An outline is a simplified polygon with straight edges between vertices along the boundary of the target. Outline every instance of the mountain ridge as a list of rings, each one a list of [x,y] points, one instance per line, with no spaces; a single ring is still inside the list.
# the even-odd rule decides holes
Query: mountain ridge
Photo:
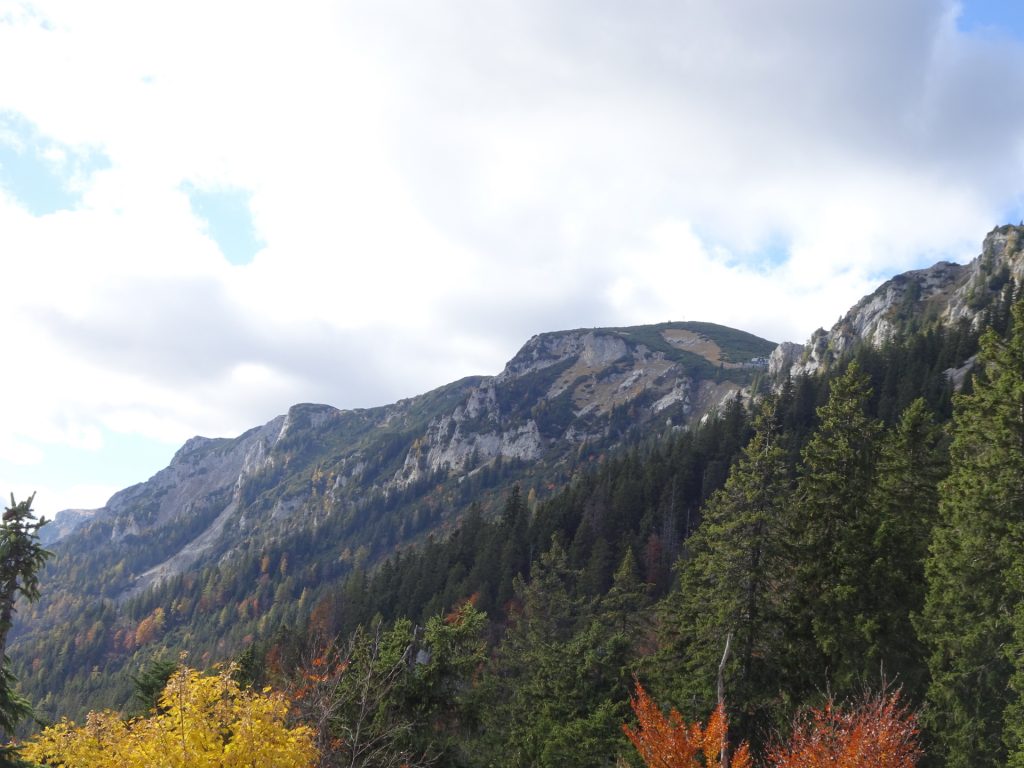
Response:
[[[192,437],[177,451],[168,468],[194,451],[264,433],[273,424],[280,424],[279,441],[288,431],[290,414],[320,411],[314,421],[348,413],[352,419],[367,418],[383,429],[404,418],[401,413],[439,392],[471,388],[462,412],[437,425],[425,435],[430,446],[422,468],[421,452],[407,454],[397,484],[408,486],[443,465],[460,469],[479,455],[529,461],[539,459],[543,442],[534,419],[510,431],[477,433],[467,441],[462,425],[494,407],[494,393],[487,384],[501,385],[575,358],[576,362],[561,373],[546,394],[551,401],[571,388],[581,376],[594,376],[626,354],[628,340],[641,352],[640,361],[650,357],[657,377],[674,363],[707,376],[713,368],[765,368],[772,379],[812,374],[825,369],[861,342],[879,346],[927,324],[951,324],[965,319],[976,327],[1010,277],[1019,283],[1024,279],[1024,239],[1021,226],[1003,225],[986,234],[980,255],[967,264],[940,261],[929,267],[898,274],[858,301],[829,331],[817,329],[805,344],[783,341],[762,356],[759,337],[712,323],[670,322],[644,326],[568,329],[537,334],[526,342],[495,376],[470,376],[428,392],[387,405],[349,410],[323,404],[297,404],[283,414],[234,438]],[[652,371],[643,369],[618,397],[608,386],[595,393],[573,392],[572,408],[579,416],[594,413],[605,416],[651,385]],[[63,510],[57,513],[58,523],[45,533],[44,542],[51,545],[87,523],[124,507],[140,483],[118,492],[99,510]],[[681,402],[706,412],[716,395],[721,403],[733,390],[693,392],[692,381],[683,380],[656,400],[655,411]],[[599,436],[578,426],[566,435],[573,441]],[[726,339],[725,350],[710,339],[714,336]],[[442,430],[456,430],[445,443]],[[960,381],[964,368],[954,371]]]
[[[139,505],[138,489],[150,482],[185,481],[185,491],[157,504],[159,520],[167,521],[169,508],[184,510],[188,503],[181,497],[212,492],[210,481],[232,476],[237,493],[246,478],[274,468],[268,452],[287,436],[296,419],[314,428],[339,419],[350,421],[347,435],[407,426],[420,406],[453,391],[467,396],[460,406],[424,425],[423,442],[415,441],[386,491],[405,489],[444,467],[458,471],[480,460],[538,461],[545,441],[535,417],[503,430],[495,389],[529,375],[551,376],[555,366],[563,366],[544,394],[545,402],[554,403],[568,392],[571,402],[558,404],[562,411],[571,410],[575,418],[591,416],[605,417],[646,391],[657,390],[661,396],[650,405],[655,413],[682,402],[686,414],[696,408],[700,416],[742,387],[714,387],[707,384],[715,369],[766,369],[770,378],[806,375],[825,369],[861,342],[879,346],[924,326],[968,321],[976,327],[1009,279],[1024,280],[1024,239],[1020,226],[1006,225],[994,229],[984,238],[981,254],[966,265],[941,261],[929,267],[898,274],[858,301],[829,331],[816,330],[805,344],[782,341],[765,354],[766,341],[751,334],[708,322],[668,322],[645,326],[569,329],[538,334],[528,340],[495,376],[469,376],[423,394],[373,408],[341,409],[325,404],[302,403],[235,438],[194,437],[185,442],[165,468],[146,481],[119,491],[99,510],[63,510],[57,513],[58,522],[43,538],[49,546],[82,526],[110,517],[122,518],[110,537],[115,540],[138,530],[140,513],[126,508]],[[231,462],[203,481],[178,473],[186,459],[254,440],[240,467]],[[632,349],[635,353],[629,376],[610,376],[612,385],[602,384],[602,375]],[[589,429],[581,422],[561,434],[572,442],[600,438],[603,425]],[[337,482],[345,483],[367,467],[355,458],[344,464],[349,473]],[[674,367],[680,376],[667,391],[656,383]],[[204,475],[212,469],[204,460]]]
[[[70,552],[78,546],[139,549],[109,596],[121,602],[203,563],[231,556],[231,535],[249,534],[267,540],[286,535],[295,527],[316,529],[330,517],[357,518],[369,508],[401,505],[403,495],[416,504],[431,485],[462,486],[495,467],[545,462],[564,463],[587,444],[604,450],[617,442],[615,423],[655,420],[678,427],[702,416],[749,385],[762,372],[773,343],[723,326],[695,323],[664,323],[652,326],[568,330],[540,334],[527,341],[498,375],[467,377],[418,396],[375,408],[344,410],[322,404],[296,404],[285,413],[234,438],[192,437],[177,451],[168,466],[144,481],[116,493],[105,506],[79,518],[79,526],[48,542]],[[390,552],[394,545],[377,548],[364,541],[376,557]],[[168,529],[189,531],[187,536],[161,536]],[[755,361],[740,359],[749,351],[757,353]]]

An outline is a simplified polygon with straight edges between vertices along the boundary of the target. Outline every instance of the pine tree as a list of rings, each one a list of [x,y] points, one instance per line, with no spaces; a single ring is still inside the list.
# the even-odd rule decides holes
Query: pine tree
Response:
[[[949,768],[1002,766],[1012,754],[1012,765],[1024,765],[1024,735],[1020,727],[1024,634],[1024,478],[1024,302],[1014,305],[1011,337],[1004,341],[991,328],[983,335],[973,393],[956,397],[950,475],[940,488],[939,518],[926,567],[928,591],[918,630],[929,648],[930,683],[925,718]]]
[[[500,573],[501,581],[497,590],[497,600],[499,609],[513,596],[514,590],[513,582],[517,576],[528,577],[530,565],[529,532],[530,513],[522,497],[518,483],[513,488],[506,500],[501,519],[499,531],[501,535]]]
[[[482,749],[493,754],[497,765],[513,767],[537,764],[546,738],[557,721],[551,711],[563,689],[566,664],[561,652],[574,632],[581,605],[571,593],[575,574],[569,570],[564,550],[556,543],[533,568],[533,580],[528,583],[518,576],[515,581],[515,592],[519,609],[510,616],[512,624],[482,682],[481,688],[484,716]]]
[[[598,603],[599,616],[610,632],[616,632],[637,641],[648,627],[649,590],[640,578],[632,548],[628,548],[614,575],[611,587]]]
[[[150,660],[148,665],[136,675],[132,675],[131,679],[134,689],[134,698],[140,707],[142,715],[147,715],[156,710],[160,697],[170,678],[179,669],[179,663],[157,657]]]

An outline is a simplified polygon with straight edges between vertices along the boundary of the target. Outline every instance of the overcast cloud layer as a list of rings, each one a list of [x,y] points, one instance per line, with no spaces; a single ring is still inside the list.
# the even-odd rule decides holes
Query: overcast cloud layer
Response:
[[[0,167],[0,275],[4,289],[4,396],[0,400],[0,491],[41,491],[37,510],[100,505],[115,488],[145,479],[190,435],[233,436],[305,400],[355,408],[383,404],[474,373],[496,373],[530,335],[549,330],[687,319],[734,325],[774,340],[803,340],[892,274],[934,262],[972,258],[988,229],[1021,212],[1024,47],[998,30],[965,30],[959,7],[943,0],[610,2],[587,0],[302,2],[28,3],[0,1],[0,140],[9,168]],[[248,206],[255,257],[242,263],[214,238],[217,222],[196,210],[200,192]],[[121,452],[153,449],[163,458],[144,473]],[[68,468],[101,456],[104,471],[84,480]],[[33,156],[46,173],[28,181],[11,170]]]

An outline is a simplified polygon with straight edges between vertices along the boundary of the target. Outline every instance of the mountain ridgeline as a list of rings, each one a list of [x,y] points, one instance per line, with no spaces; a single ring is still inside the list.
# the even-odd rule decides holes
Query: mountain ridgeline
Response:
[[[776,344],[724,326],[691,322],[545,333],[531,338],[497,376],[471,377],[381,408],[348,410],[306,403],[234,439],[193,438],[152,479],[116,493],[101,510],[60,513],[48,545],[57,554],[42,576],[43,600],[23,608],[9,647],[16,673],[43,717],[80,716],[85,709],[129,707],[133,675],[152,660],[187,650],[196,664],[243,658],[258,678],[288,675],[313,635],[346,635],[378,621],[425,623],[468,602],[488,615],[489,659],[459,705],[476,708],[455,718],[463,732],[450,765],[610,765],[622,738],[617,725],[627,715],[629,678],[636,673],[691,718],[710,712],[725,634],[735,635],[736,649],[726,671],[738,734],[757,743],[825,688],[844,695],[876,682],[878,668],[894,669],[914,705],[939,696],[926,647],[941,647],[941,626],[927,623],[924,570],[950,443],[938,425],[953,423],[954,391],[971,392],[995,353],[981,341],[983,330],[1010,339],[1015,299],[1024,274],[1024,228],[1008,226],[990,232],[977,259],[967,265],[944,263],[895,277],[856,304],[830,331],[817,331],[806,345]],[[995,708],[978,738],[1000,740]],[[536,751],[507,757],[512,742],[533,745]],[[547,709],[534,703],[549,694],[566,700]],[[557,648],[572,664],[541,657]],[[996,761],[1012,746],[992,750]]]
[[[714,324],[684,322],[632,328],[594,329],[542,334],[531,339],[497,376],[467,378],[422,395],[379,408],[348,410],[306,403],[234,439],[191,438],[166,467],[149,480],[116,493],[104,507],[87,516],[80,511],[56,515],[61,538],[48,542],[58,556],[44,576],[44,599],[29,610],[16,632],[16,648],[44,656],[53,642],[63,643],[58,669],[45,670],[61,679],[129,659],[137,650],[138,608],[157,587],[173,593],[185,586],[255,569],[259,584],[242,615],[237,615],[210,655],[229,655],[280,621],[265,612],[275,606],[294,622],[309,607],[302,597],[427,536],[449,533],[472,503],[496,511],[513,485],[519,484],[534,503],[613,450],[652,434],[681,429],[743,392],[748,395],[765,374],[772,342]],[[197,613],[182,621],[181,611],[165,606],[159,637],[168,642],[194,634],[193,620],[203,623],[210,605],[223,609],[222,600],[206,594]],[[53,632],[89,620],[84,632]],[[268,556],[276,565],[268,574],[258,568]],[[67,530],[68,516],[78,525]]]
[[[724,404],[739,391],[748,394],[764,373],[774,344],[745,333],[706,323],[669,323],[657,326],[546,333],[531,339],[498,376],[468,378],[387,407],[346,411],[324,405],[296,404],[289,412],[234,439],[192,438],[176,453],[169,466],[148,481],[119,492],[91,516],[72,510],[73,536],[59,526],[61,552],[84,544],[91,554],[110,553],[117,576],[105,583],[104,595],[121,601],[167,579],[235,554],[246,545],[279,539],[297,532],[316,532],[364,561],[378,558],[459,517],[471,501],[494,507],[517,482],[546,496],[546,488],[566,480],[591,457],[657,430],[685,426]]]

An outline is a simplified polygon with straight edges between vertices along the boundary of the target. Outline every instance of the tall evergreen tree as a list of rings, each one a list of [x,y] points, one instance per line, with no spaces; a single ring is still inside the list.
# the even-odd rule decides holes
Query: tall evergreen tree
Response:
[[[136,675],[132,675],[131,679],[134,689],[134,700],[139,707],[143,716],[151,715],[157,708],[160,697],[170,678],[179,668],[179,663],[166,659],[155,657]]]
[[[47,522],[44,517],[36,520],[32,513],[33,496],[17,504],[12,493],[10,507],[6,508],[0,523],[0,729],[7,738],[11,737],[17,724],[32,713],[32,706],[15,688],[17,682],[10,669],[10,663],[6,653],[7,638],[12,625],[17,601],[20,596],[31,602],[39,598],[38,572],[51,554],[39,545],[38,529]],[[14,751],[5,745],[0,748],[0,767],[21,764]]]
[[[802,451],[802,469],[793,501],[787,508],[786,538],[791,544],[787,597],[795,624],[792,634],[793,642],[802,643],[804,681],[792,691],[797,695],[829,685],[840,696],[855,692],[865,683],[873,682],[879,665],[871,639],[877,634],[878,607],[869,580],[873,538],[879,522],[869,498],[874,479],[880,423],[866,415],[871,392],[867,378],[853,362],[844,373],[831,381],[828,402],[818,409],[819,425]]]
[[[601,620],[610,631],[619,633],[635,642],[640,641],[649,627],[649,608],[651,600],[649,596],[650,588],[641,581],[632,548],[628,548],[614,575],[611,587],[598,603],[598,610]]]
[[[902,686],[905,696],[920,702],[927,680],[924,649],[911,623],[911,617],[922,611],[925,594],[924,568],[930,534],[938,515],[938,486],[948,470],[944,433],[936,424],[923,399],[916,399],[904,411],[897,426],[888,432],[882,442],[875,485],[871,497],[878,521],[872,541],[873,553],[869,575],[870,588],[877,601],[876,623],[870,636],[869,657],[881,660],[886,677]]]
[[[501,579],[497,592],[498,607],[502,606],[514,595],[514,580],[516,576],[528,577],[530,565],[529,531],[530,513],[522,496],[518,483],[513,488],[505,502],[499,530],[501,537],[500,571]]]
[[[517,576],[515,591],[520,610],[511,617],[512,624],[477,692],[483,698],[481,738],[476,751],[482,756],[481,763],[509,768],[560,768],[612,765],[615,745],[621,741],[616,728],[624,714],[628,677],[624,672],[628,647],[620,635],[608,634],[575,591],[579,573],[569,568],[565,551],[557,542],[533,565],[530,583]]]
[[[982,337],[978,371],[972,394],[956,397],[950,474],[941,487],[939,517],[926,567],[928,591],[919,630],[929,649],[930,684],[925,719],[949,768],[999,766],[1012,754],[1012,765],[1024,765],[1024,735],[1020,726],[1024,635],[1024,462],[1024,302],[1013,306],[1013,326],[1009,339],[1003,340],[991,329]]]
[[[745,738],[769,722],[785,687],[785,628],[781,622],[778,586],[782,564],[780,512],[792,489],[792,471],[786,460],[779,398],[772,398],[763,405],[755,424],[756,432],[731,472],[724,488],[713,496],[704,510],[702,523],[689,542],[691,557],[681,565],[679,588],[664,602],[662,614],[662,664],[669,669],[667,688],[673,699],[698,712],[714,707],[718,668],[728,636],[732,635],[732,654],[725,672],[726,698],[740,710],[733,715],[734,731]]]

